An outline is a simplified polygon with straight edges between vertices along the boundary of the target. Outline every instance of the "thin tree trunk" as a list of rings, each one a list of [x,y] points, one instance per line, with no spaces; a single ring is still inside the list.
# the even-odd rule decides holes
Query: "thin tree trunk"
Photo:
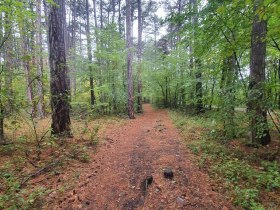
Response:
[[[22,50],[22,56],[24,57],[23,61],[24,73],[25,71],[26,87],[27,87],[26,92],[29,104],[30,109],[30,113],[33,117],[35,113],[33,112],[35,111],[34,104],[33,87],[31,75],[31,68],[30,64],[31,58],[28,48],[29,48],[28,43],[29,41],[26,33],[28,32],[25,30],[25,26],[22,27],[20,31],[21,36]]]
[[[13,43],[13,37],[14,36],[10,35],[9,36],[5,43],[4,57],[6,74],[5,81],[5,91],[7,95],[8,106],[6,106],[6,109],[7,113],[11,114],[12,113],[14,108],[13,103],[13,67],[14,69],[13,60],[13,47],[12,49]],[[5,32],[12,34],[12,27],[9,19],[11,15],[6,13],[5,16],[5,23],[4,28],[5,26]]]
[[[132,50],[132,46],[131,27],[131,4],[130,0],[126,0],[126,33],[127,51],[127,70],[128,88],[128,114],[130,119],[135,119],[134,112],[134,105],[133,86],[133,81],[132,62],[132,55],[133,57]]]
[[[86,21],[87,19],[86,26],[87,44],[87,51],[89,63],[90,82],[90,87],[91,105],[92,109],[95,104],[95,100],[94,85],[93,80],[92,63],[92,49],[91,42],[90,29],[89,12],[89,4],[88,0],[86,0]]]
[[[93,7],[94,19],[95,27],[95,31],[98,27],[97,23],[97,19],[96,6],[96,0],[93,0]]]
[[[142,1],[140,0],[137,1],[138,7],[138,47],[137,51],[138,63],[137,80],[137,89],[138,93],[137,98],[137,110],[140,114],[143,110],[142,109],[142,5]]]
[[[116,22],[115,21],[115,11],[116,13],[115,8],[115,0],[112,0],[112,13],[113,11],[112,18],[112,23]]]
[[[69,39],[67,29],[66,12],[66,5],[65,7],[66,1],[64,1],[62,2],[63,6],[62,5],[63,12],[62,10],[63,14],[63,32],[65,47],[65,53],[66,57],[69,56],[69,48],[70,50],[69,43]],[[68,88],[70,92],[68,93],[70,93],[69,98],[71,101],[71,84],[69,72],[69,68],[66,68],[67,73],[66,74],[66,80]]]
[[[103,0],[100,0],[100,26],[102,30],[103,28]]]
[[[118,9],[118,27],[120,36],[122,36],[122,32],[121,17],[121,0],[119,0]]]
[[[4,66],[2,65],[1,64],[0,75],[0,145],[2,145],[6,143],[5,137],[4,134],[4,108],[2,98],[2,77],[3,79],[2,75],[4,70]],[[2,27],[0,28],[1,30],[2,28]],[[1,37],[2,39],[2,36]]]
[[[75,0],[73,0],[72,16],[71,41],[70,56],[72,60],[74,60],[76,55],[76,37],[77,17],[77,11],[76,13],[77,4],[76,6],[77,1]],[[75,63],[74,66],[70,68],[70,83],[73,96],[74,95],[76,95],[76,74]]]
[[[38,117],[41,119],[45,117],[45,110],[44,99],[43,80],[43,59],[42,55],[43,51],[42,34],[41,19],[41,0],[36,0],[36,10],[37,14],[36,25],[37,32],[36,33],[36,47],[37,51],[36,56],[37,72],[38,84],[37,82],[38,100],[38,104],[37,108],[38,113]]]
[[[195,58],[195,70],[196,86],[195,91],[196,99],[195,110],[196,108],[196,113],[200,113],[203,112],[203,103],[202,98],[203,96],[202,81],[201,62],[199,58]],[[198,2],[197,0],[193,0],[193,7],[194,17],[193,21],[194,33],[194,46],[195,48],[196,41],[195,39],[197,34],[196,29],[197,31],[198,21]]]
[[[70,95],[69,87],[67,83],[67,79],[66,52],[64,33],[64,22],[65,22],[63,13],[64,9],[64,0],[54,0],[54,4],[50,4],[49,29],[50,55],[49,56],[51,79],[50,83],[51,93],[52,122],[51,126],[52,130],[52,134],[60,136],[71,136],[70,121],[70,106],[69,99]]]
[[[252,143],[266,145],[270,143],[271,139],[267,122],[267,110],[265,106],[265,93],[264,89],[265,77],[265,69],[266,47],[266,41],[265,41],[267,33],[267,24],[266,20],[260,19],[257,10],[261,8],[263,9],[262,6],[263,0],[257,0],[254,7],[255,17],[253,22],[251,38],[251,51],[250,68],[249,87],[248,104],[248,108],[250,116],[251,123],[251,137]]]

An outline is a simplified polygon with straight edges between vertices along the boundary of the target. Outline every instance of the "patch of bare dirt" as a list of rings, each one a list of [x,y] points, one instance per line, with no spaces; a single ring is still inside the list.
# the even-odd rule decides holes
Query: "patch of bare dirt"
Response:
[[[207,175],[198,169],[192,161],[192,155],[181,142],[179,134],[172,124],[166,110],[155,110],[149,105],[144,105],[145,112],[134,120],[130,120],[125,124],[121,126],[112,126],[104,135],[104,140],[96,153],[92,155],[92,162],[88,164],[82,164],[75,169],[79,172],[79,184],[72,190],[64,193],[63,196],[56,196],[55,192],[49,195],[47,204],[43,209],[76,209],[107,210],[159,209],[169,210],[180,209],[231,209],[232,207],[223,196],[213,191]],[[166,179],[163,174],[165,168],[173,169],[174,179]]]

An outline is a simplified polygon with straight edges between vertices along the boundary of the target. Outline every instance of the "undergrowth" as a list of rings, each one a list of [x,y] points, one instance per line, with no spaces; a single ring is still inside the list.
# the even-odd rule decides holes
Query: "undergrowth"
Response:
[[[19,117],[14,117],[10,120],[6,120],[6,136],[9,141],[9,145],[4,145],[0,147],[0,209],[41,209],[45,202],[46,196],[55,191],[59,192],[70,188],[79,178],[79,170],[75,168],[74,173],[71,168],[82,164],[86,164],[91,161],[92,156],[95,152],[97,147],[101,140],[99,135],[108,125],[119,124],[123,122],[120,117],[112,116],[107,116],[103,118],[93,119],[91,115],[72,120],[72,124],[71,128],[74,136],[73,138],[59,138],[51,137],[49,132],[50,122],[49,118],[41,120],[35,119],[28,120],[23,120]],[[60,180],[59,175],[66,174],[67,180],[60,181],[57,187],[53,189],[52,181]],[[39,183],[31,181],[36,178],[40,179]]]
[[[211,180],[223,188],[222,193],[226,193],[228,197],[230,197],[236,207],[244,209],[275,209],[280,208],[279,196],[280,184],[280,169],[279,164],[275,161],[268,161],[261,159],[257,153],[252,153],[248,154],[243,151],[231,146],[230,145],[231,140],[226,141],[218,135],[223,135],[220,131],[219,123],[207,114],[200,116],[185,116],[177,112],[171,112],[170,114],[176,126],[180,131],[185,140],[187,146],[197,157],[197,163],[200,168],[207,171],[212,179]],[[278,194],[278,200],[271,196],[268,203],[264,200],[262,194],[268,196],[269,193]]]

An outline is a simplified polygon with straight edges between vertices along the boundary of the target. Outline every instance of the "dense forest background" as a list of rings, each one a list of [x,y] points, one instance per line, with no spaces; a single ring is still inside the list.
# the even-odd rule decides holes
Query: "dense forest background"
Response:
[[[0,6],[0,142],[6,149],[17,150],[17,145],[34,145],[21,150],[29,163],[36,164],[31,159],[35,156],[39,160],[44,147],[53,143],[50,133],[57,138],[76,135],[75,130],[71,125],[71,120],[89,117],[94,120],[106,115],[127,115],[132,119],[136,117],[135,113],[143,113],[142,103],[151,103],[159,108],[169,108],[193,116],[202,116],[211,119],[211,135],[223,143],[233,139],[244,138],[245,144],[249,147],[257,148],[268,145],[266,155],[273,161],[279,159],[280,103],[280,0],[219,0],[215,1],[185,0],[162,1],[146,0],[52,0],[1,0]],[[91,141],[95,142],[95,137],[99,127],[90,128],[86,123],[84,132],[89,132]],[[276,188],[280,186],[279,170],[273,179],[277,178]],[[31,136],[17,132],[23,129],[31,132]],[[42,130],[42,121],[46,126]]]

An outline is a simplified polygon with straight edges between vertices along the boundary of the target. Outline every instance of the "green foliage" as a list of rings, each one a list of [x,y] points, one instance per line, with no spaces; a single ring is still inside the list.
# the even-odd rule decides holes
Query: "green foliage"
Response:
[[[262,192],[272,192],[280,189],[280,168],[277,162],[262,161],[258,167],[256,167],[256,160],[260,162],[260,158],[252,155],[246,154],[238,150],[228,147],[228,142],[223,142],[216,138],[217,134],[213,135],[209,135],[213,129],[217,127],[216,123],[211,126],[211,120],[214,117],[209,117],[209,115],[203,116],[190,116],[186,117],[181,114],[175,112],[171,112],[171,116],[176,126],[184,136],[187,146],[195,155],[199,156],[198,161],[199,167],[204,168],[206,167],[214,181],[218,181],[222,183],[222,187],[227,189],[228,195],[232,197],[235,205],[243,208],[244,209],[266,209],[261,205],[260,194]],[[190,138],[190,133],[193,128],[197,129],[206,128],[199,136],[199,138]]]
[[[87,148],[79,145],[74,145],[70,147],[69,153],[69,157],[73,159],[78,160],[81,162],[86,163],[90,161],[90,158],[87,152]]]
[[[39,187],[35,189],[32,189],[32,191],[26,190],[21,189],[21,186],[20,181],[15,174],[4,171],[0,172],[1,181],[1,185],[2,183],[5,187],[7,189],[5,193],[0,196],[0,209],[21,209],[25,210],[32,209],[37,209],[42,207],[42,198],[48,191],[47,189],[43,187]]]
[[[258,204],[259,190],[255,189],[245,188],[247,189],[241,189],[238,187],[235,188],[236,199],[234,203],[236,203],[234,204],[243,207],[241,208],[256,210],[263,210],[265,209],[259,202]]]

